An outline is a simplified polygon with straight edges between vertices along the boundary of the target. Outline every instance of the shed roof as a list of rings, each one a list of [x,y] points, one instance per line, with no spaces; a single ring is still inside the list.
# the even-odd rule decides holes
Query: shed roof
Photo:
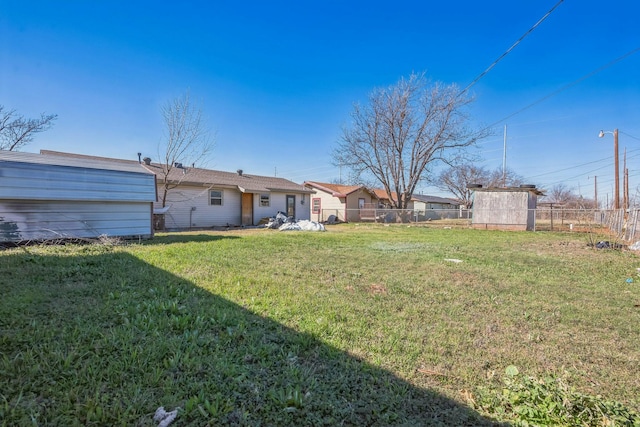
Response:
[[[525,186],[513,187],[485,187],[487,188],[481,187],[469,187],[469,190],[476,192],[528,192],[539,196],[543,196],[544,194],[543,192],[535,188],[535,186],[523,185]]]
[[[16,162],[37,164],[61,166],[80,168],[84,168],[106,170],[111,170],[135,173],[150,174],[150,172],[142,167],[138,162],[126,163],[121,162],[114,159],[102,158],[82,158],[66,157],[45,153],[38,154],[34,153],[6,151],[0,150],[0,161]]]

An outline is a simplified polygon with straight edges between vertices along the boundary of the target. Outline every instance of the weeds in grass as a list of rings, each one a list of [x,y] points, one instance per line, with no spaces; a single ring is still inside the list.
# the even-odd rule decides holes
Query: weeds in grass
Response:
[[[515,366],[511,365],[505,369],[502,389],[493,390],[480,387],[476,398],[470,397],[470,402],[476,409],[517,426],[547,426],[551,425],[566,426],[640,426],[640,414],[619,402],[581,393],[568,385],[568,373],[561,377],[550,375],[540,379],[529,376],[521,375]]]

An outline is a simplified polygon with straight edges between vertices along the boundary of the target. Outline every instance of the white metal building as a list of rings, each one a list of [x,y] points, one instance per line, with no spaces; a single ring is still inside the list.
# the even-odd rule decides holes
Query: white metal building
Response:
[[[155,176],[136,162],[116,162],[70,158],[30,153],[0,151],[0,242],[16,242],[20,241],[83,238],[93,238],[101,236],[150,238],[153,234],[152,220],[153,204],[156,199]]]

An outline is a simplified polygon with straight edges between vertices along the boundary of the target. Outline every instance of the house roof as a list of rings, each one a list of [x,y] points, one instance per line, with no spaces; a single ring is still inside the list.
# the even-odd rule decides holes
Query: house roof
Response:
[[[448,204],[455,205],[459,205],[462,204],[458,201],[453,199],[427,195],[414,194],[413,199],[426,203]]]
[[[379,199],[384,200],[391,200],[386,190],[382,189],[373,189],[373,191]],[[397,200],[397,193],[392,191],[391,196],[392,200]],[[415,200],[416,199],[412,196],[411,200]]]
[[[311,181],[305,181],[303,185],[315,188],[331,194],[335,197],[346,197],[351,194],[359,190],[364,190],[370,193],[376,197],[375,193],[368,189],[363,185],[346,185],[326,183],[322,183]]]
[[[417,194],[413,194],[410,200],[415,202],[417,201],[425,203],[452,204],[450,205],[461,205],[458,201],[451,199],[434,196]],[[379,199],[384,200],[390,200],[386,190],[382,189],[374,189],[373,191]],[[397,193],[392,191],[391,196],[393,200],[397,200]]]
[[[102,158],[95,158],[93,157],[87,158],[65,157],[48,153],[49,152],[32,153],[8,151],[0,150],[0,161],[6,161],[26,163],[82,168],[107,170],[146,174],[150,174],[150,172],[138,164],[138,162],[128,163],[121,162],[114,159]]]
[[[288,192],[309,194],[314,192],[284,178],[245,174],[240,171],[236,172],[229,172],[191,167],[172,167],[169,171],[167,178],[170,183],[199,186],[235,188],[244,193],[275,192]],[[144,163],[140,163],[136,160],[112,159],[78,154],[41,150],[42,153],[79,159],[99,159],[131,164],[155,174],[159,182],[164,182],[166,166],[158,163],[152,163],[148,165]]]
[[[307,189],[301,185],[280,177],[270,177],[257,175],[247,174],[241,171],[235,172],[229,172],[199,168],[182,167],[174,167],[169,171],[168,178],[169,182],[195,185],[227,187],[237,187],[241,192],[250,193],[268,192],[272,191],[281,192],[290,192],[310,194],[314,192]],[[154,172],[161,182],[164,175],[162,171],[166,169],[165,165],[152,163],[151,165],[145,165],[145,167]]]

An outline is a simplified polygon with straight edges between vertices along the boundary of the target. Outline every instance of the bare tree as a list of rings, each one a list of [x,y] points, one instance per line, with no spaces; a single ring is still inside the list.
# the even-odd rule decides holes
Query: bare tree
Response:
[[[466,208],[470,208],[472,203],[472,193],[468,186],[475,184],[485,185],[489,180],[490,172],[481,166],[475,166],[471,164],[464,164],[457,166],[452,166],[441,173],[438,178],[436,184],[441,190],[448,191],[456,197]]]
[[[554,203],[563,204],[567,204],[576,200],[578,196],[574,194],[572,189],[568,188],[564,183],[560,183],[553,186],[547,193],[545,197],[545,201]]]
[[[0,105],[0,150],[17,151],[32,141],[36,133],[42,132],[51,128],[57,117],[55,114],[41,114],[40,118],[34,119],[28,119],[16,112],[16,110],[6,110],[3,105]]]
[[[160,173],[163,182],[161,202],[162,206],[166,207],[167,196],[171,190],[177,186],[188,174],[188,165],[199,164],[209,156],[215,144],[213,136],[207,125],[200,107],[194,105],[191,101],[189,91],[184,94],[166,103],[161,110],[165,126],[164,143],[160,148],[159,156],[162,160],[162,169]],[[172,173],[176,168],[181,170],[180,174]]]
[[[369,97],[368,105],[362,106],[356,104],[351,115],[353,121],[349,127],[345,127],[340,141],[333,154],[335,164],[347,167],[364,182],[370,179],[381,184],[388,194],[397,193],[397,199],[390,197],[395,208],[405,209],[419,182],[427,177],[431,164],[440,161],[449,163],[462,153],[463,149],[473,144],[488,132],[471,130],[466,126],[467,118],[464,110],[473,100],[454,85],[445,86],[439,83],[428,85],[423,74],[414,74],[407,79],[402,79],[395,85],[385,89],[374,90]]]
[[[503,170],[500,168],[490,171],[483,167],[468,163],[452,166],[441,173],[436,180],[435,185],[442,190],[450,192],[469,209],[472,203],[472,192],[469,188],[470,185],[481,185],[484,187],[512,187],[520,185],[524,179],[512,170],[508,169]]]

